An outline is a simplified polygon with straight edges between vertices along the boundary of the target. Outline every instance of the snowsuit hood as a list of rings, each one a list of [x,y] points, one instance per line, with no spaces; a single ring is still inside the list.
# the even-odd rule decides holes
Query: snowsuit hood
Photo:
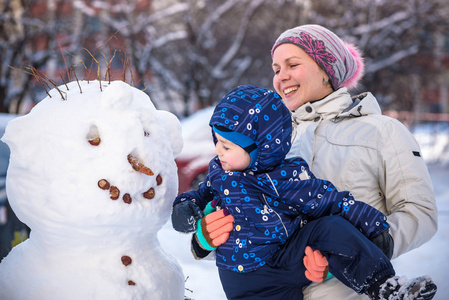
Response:
[[[215,108],[209,124],[212,127],[216,127],[242,134],[252,140],[257,148],[258,152],[254,162],[251,162],[251,171],[260,172],[271,169],[283,161],[291,146],[291,137],[292,131],[291,114],[287,107],[283,104],[282,99],[279,95],[271,90],[251,85],[241,85],[224,96]],[[214,142],[217,142],[213,133]]]

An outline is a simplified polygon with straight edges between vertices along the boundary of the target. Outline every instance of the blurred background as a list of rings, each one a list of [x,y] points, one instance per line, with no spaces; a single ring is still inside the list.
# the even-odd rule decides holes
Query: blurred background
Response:
[[[358,92],[369,90],[374,93],[386,114],[391,114],[409,125],[423,121],[448,121],[449,55],[449,4],[447,0],[152,0],[0,0],[0,112],[27,113],[34,104],[46,96],[44,88],[33,75],[34,69],[41,71],[58,84],[77,79],[121,79],[146,91],[159,109],[170,110],[181,119],[200,109],[214,104],[228,91],[237,85],[247,83],[272,88],[272,75],[270,49],[278,35],[288,28],[309,23],[317,23],[329,28],[347,41],[356,45],[364,52],[366,61],[366,74]]]
[[[10,117],[28,113],[35,104],[47,96],[46,92],[56,86],[75,80],[122,80],[142,90],[149,95],[157,108],[172,111],[183,123],[185,149],[178,159],[181,189],[189,189],[200,181],[213,154],[213,146],[207,124],[211,112],[210,107],[217,103],[226,92],[240,84],[251,84],[272,88],[271,47],[278,36],[285,30],[302,24],[315,23],[329,28],[345,40],[356,45],[364,52],[366,72],[361,85],[354,93],[370,91],[376,96],[384,113],[400,120],[412,131],[422,147],[424,157],[429,164],[444,164],[445,175],[449,173],[449,4],[446,0],[110,0],[0,0],[0,114],[0,136]],[[4,181],[9,155],[7,145],[0,146],[0,206],[0,259],[17,243],[27,238],[29,229],[16,219],[7,202]],[[202,141],[206,147],[197,149]],[[204,134],[200,134],[200,128],[205,128]]]

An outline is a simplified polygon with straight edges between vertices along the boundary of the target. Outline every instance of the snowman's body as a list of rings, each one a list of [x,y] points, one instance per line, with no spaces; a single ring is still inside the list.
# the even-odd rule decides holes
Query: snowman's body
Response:
[[[184,277],[178,264],[160,248],[156,234],[169,218],[172,202],[177,192],[177,174],[174,159],[182,147],[179,121],[170,113],[156,110],[146,94],[122,82],[103,83],[95,82],[69,83],[69,90],[60,86],[67,100],[62,100],[58,91],[52,90],[51,95],[39,103],[28,115],[16,118],[8,124],[3,139],[11,149],[11,157],[7,177],[7,192],[10,203],[18,217],[31,228],[30,238],[13,249],[0,265],[0,299],[65,299],[184,299]]]

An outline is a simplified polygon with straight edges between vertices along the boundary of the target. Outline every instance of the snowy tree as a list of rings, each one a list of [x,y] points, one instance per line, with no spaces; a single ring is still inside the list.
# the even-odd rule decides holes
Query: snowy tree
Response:
[[[109,78],[124,79],[147,92],[158,107],[171,111],[180,117],[188,115],[200,108],[214,104],[229,90],[237,85],[246,83],[272,87],[272,77],[270,48],[279,34],[288,28],[307,23],[318,23],[330,28],[345,39],[359,46],[365,53],[367,72],[361,88],[374,92],[384,107],[411,110],[420,100],[415,95],[417,86],[411,84],[411,75],[415,73],[421,88],[426,88],[437,74],[445,70],[443,62],[447,51],[443,40],[448,38],[448,6],[445,0],[251,0],[172,0],[164,1],[74,0],[12,0],[0,2],[0,21],[4,29],[0,34],[0,50],[2,55],[0,85],[0,101],[4,101],[2,110],[17,112],[26,97],[35,101],[42,98],[43,89],[28,74],[16,70],[31,66],[53,76],[73,80],[72,69],[82,78],[91,79],[108,74]],[[441,91],[444,91],[444,80],[440,80]],[[439,67],[429,69],[436,61]],[[437,52],[435,45],[440,45]]]
[[[441,36],[449,37],[449,6],[445,0],[334,0],[327,1],[319,0],[314,1],[308,16],[308,20],[316,22],[333,29],[340,36],[356,45],[365,53],[366,72],[363,89],[367,89],[375,93],[383,106],[391,109],[406,110],[413,110],[417,104],[422,102],[419,98],[420,90],[436,77],[439,70],[435,69],[435,49],[437,42],[435,32],[440,32]],[[445,49],[448,56],[449,49]],[[416,84],[420,83],[420,89]]]
[[[209,1],[205,2],[189,1],[189,9],[186,21],[189,36],[188,43],[189,50],[185,55],[189,63],[185,81],[189,92],[197,97],[199,106],[203,107],[218,102],[225,93],[240,84],[250,83],[267,87],[272,87],[272,74],[270,53],[271,47],[279,32],[302,22],[302,15],[303,6],[294,1],[273,1],[253,0],[243,1],[229,0],[227,1]]]
[[[29,100],[41,99],[45,93],[50,87],[41,82],[42,86],[36,82],[34,73],[41,69],[46,69],[47,76],[56,79],[56,69],[61,67],[62,58],[59,49],[64,48],[67,52],[76,54],[82,43],[81,15],[75,11],[67,10],[71,6],[69,1],[45,0],[12,0],[0,2],[0,25],[3,29],[0,33],[0,55],[2,59],[0,63],[0,111],[5,112],[19,113],[28,112],[33,103],[27,102]],[[77,59],[74,57],[68,57],[69,65],[71,61]],[[70,19],[66,16],[70,14]]]
[[[329,27],[345,39],[359,46],[365,53],[367,69],[363,88],[374,92],[384,106],[391,104],[393,108],[410,110],[418,103],[416,85],[410,84],[410,73],[416,73],[422,88],[426,86],[425,77],[435,76],[435,71],[421,62],[433,60],[434,32],[438,30],[447,37],[448,20],[447,7],[442,0],[319,0],[315,1],[261,0],[210,0],[206,1],[188,0],[163,1],[155,1],[150,14],[146,11],[139,14],[109,14],[110,20],[103,20],[116,31],[127,25],[120,33],[128,44],[136,72],[142,79],[151,72],[151,80],[147,81],[148,93],[153,94],[154,101],[181,116],[188,115],[195,110],[215,103],[229,90],[239,84],[248,83],[270,87],[272,78],[270,48],[278,35],[287,28],[307,23],[317,23]],[[137,11],[133,7],[126,9],[122,6],[121,11]],[[133,1],[128,1],[127,6],[132,5]]]
[[[28,91],[30,87],[30,77],[22,72],[11,67],[13,66],[23,66],[23,61],[39,68],[48,60],[50,55],[47,50],[39,51],[31,47],[30,41],[38,37],[36,33],[46,31],[46,25],[40,20],[30,17],[30,10],[28,4],[34,4],[36,1],[26,1],[14,0],[0,2],[0,22],[2,30],[0,32],[0,55],[2,58],[0,61],[0,98],[3,103],[0,107],[0,111],[7,112],[10,105],[17,105],[17,103],[12,103],[13,99],[22,99]]]
[[[137,1],[128,1],[120,7],[122,13],[106,14],[102,22],[110,26],[112,31],[120,30],[118,35],[123,36],[127,44],[129,53],[133,60],[134,69],[139,78],[152,78],[146,82],[146,90],[157,104],[182,116],[188,115],[197,109],[216,103],[225,92],[242,83],[252,83],[270,87],[272,74],[269,53],[278,31],[301,22],[302,6],[295,1],[279,0],[216,0],[200,1],[186,0],[179,1],[155,2],[151,11],[136,11]],[[102,9],[116,9],[105,5],[100,5]],[[281,14],[284,18],[275,18]]]

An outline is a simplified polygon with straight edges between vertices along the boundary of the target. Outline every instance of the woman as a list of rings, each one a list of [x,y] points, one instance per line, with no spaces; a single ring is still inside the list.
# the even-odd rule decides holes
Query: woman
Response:
[[[279,36],[272,49],[273,69],[274,73],[273,84],[275,88],[293,114],[294,131],[292,148],[288,157],[300,156],[305,159],[316,176],[333,182],[339,190],[350,190],[356,199],[366,202],[386,214],[394,242],[393,258],[420,246],[429,240],[437,231],[437,209],[431,181],[426,165],[421,156],[419,146],[407,128],[396,120],[382,115],[378,102],[371,93],[367,92],[353,97],[348,93],[348,89],[354,88],[363,75],[364,67],[360,54],[354,46],[344,42],[328,29],[318,25],[305,25],[287,30]],[[357,294],[331,276],[323,282],[311,285],[304,290],[304,299],[368,299]],[[313,270],[314,257],[322,258],[320,252],[305,258],[312,267],[307,267],[319,278],[320,270]]]

